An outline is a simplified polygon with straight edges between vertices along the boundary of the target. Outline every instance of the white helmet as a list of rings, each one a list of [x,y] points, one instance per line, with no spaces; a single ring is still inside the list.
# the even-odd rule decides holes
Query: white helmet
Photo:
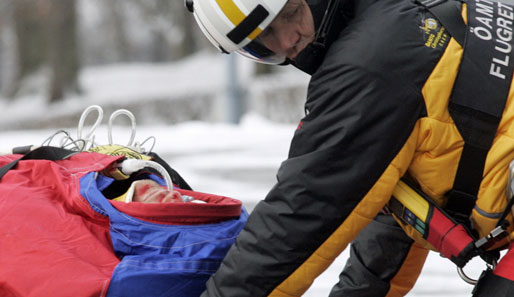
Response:
[[[244,56],[263,63],[280,64],[286,61],[286,56],[277,54],[273,52],[260,43],[256,38],[273,20],[279,13],[288,0],[185,0],[186,7],[192,12],[200,28],[213,45],[223,52],[226,53],[236,52]]]

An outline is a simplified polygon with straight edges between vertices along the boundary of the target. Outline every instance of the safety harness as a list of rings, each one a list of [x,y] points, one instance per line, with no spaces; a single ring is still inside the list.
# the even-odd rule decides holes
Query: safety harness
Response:
[[[482,179],[487,154],[492,145],[507,99],[514,67],[513,60],[514,56],[512,50],[513,40],[502,40],[502,34],[512,34],[512,25],[508,33],[506,28],[501,26],[501,10],[508,6],[499,2],[478,2],[471,0],[467,2],[469,34],[467,34],[463,45],[464,53],[449,105],[449,112],[465,142],[459,164],[458,169],[452,190],[448,193],[449,199],[445,209],[461,223],[468,223],[469,217],[477,199],[479,187]],[[492,29],[488,30],[477,18],[489,18]],[[455,26],[455,22],[446,23],[442,20],[444,26]],[[460,14],[457,18],[462,21]],[[459,33],[466,29],[459,29]]]
[[[480,255],[490,264],[497,259],[497,252],[491,257],[486,251],[495,243],[507,235],[506,230],[508,223],[505,219],[512,206],[512,199],[499,220],[496,228],[484,238],[476,239],[470,217],[477,200],[480,184],[482,180],[486,157],[492,145],[506,103],[514,69],[514,62],[512,30],[512,21],[508,16],[514,16],[514,7],[494,0],[481,1],[475,0],[465,1],[467,5],[467,26],[461,16],[461,2],[453,0],[415,0],[438,19],[451,35],[464,49],[463,55],[448,107],[451,116],[464,141],[464,145],[453,187],[446,195],[449,201],[442,209],[412,183],[404,178],[396,188],[390,206],[396,216],[406,223],[411,225],[444,256],[461,268],[474,256]]]

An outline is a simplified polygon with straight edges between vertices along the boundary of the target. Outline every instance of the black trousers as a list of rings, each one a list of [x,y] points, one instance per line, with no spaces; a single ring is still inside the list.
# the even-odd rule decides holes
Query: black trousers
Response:
[[[390,282],[402,266],[414,242],[413,240],[408,237],[391,215],[387,214],[379,214],[358,236],[352,243],[350,247],[350,256],[342,272],[339,277],[339,282],[335,285],[330,293],[329,297],[382,297],[386,296],[390,288]]]

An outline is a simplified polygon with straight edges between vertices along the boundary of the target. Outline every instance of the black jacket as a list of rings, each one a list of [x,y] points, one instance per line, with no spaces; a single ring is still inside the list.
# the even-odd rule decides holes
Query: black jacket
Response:
[[[265,199],[256,206],[243,230],[218,271],[207,283],[207,290],[202,296],[238,297],[249,296],[300,296],[311,283],[386,204],[398,180],[408,169],[431,195],[440,196],[451,188],[463,142],[447,113],[446,108],[463,50],[429,12],[412,0],[354,0],[352,18],[330,47],[324,60],[310,81],[306,105],[307,112],[293,138],[288,159],[282,163],[277,175],[277,182]],[[435,94],[432,85],[445,92]],[[444,158],[449,154],[456,154],[456,158]],[[425,165],[433,169],[423,171]]]

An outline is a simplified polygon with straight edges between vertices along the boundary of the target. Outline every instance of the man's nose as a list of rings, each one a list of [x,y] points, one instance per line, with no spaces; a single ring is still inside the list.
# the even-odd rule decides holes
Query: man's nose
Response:
[[[279,41],[279,45],[283,53],[285,53],[295,46],[298,41],[298,35],[295,31],[290,29],[291,28],[283,28],[285,29],[279,31],[279,35],[278,39]]]
[[[290,49],[294,47],[298,41],[298,35],[294,29],[293,26],[284,26],[275,30],[276,32],[275,36],[276,40],[277,48],[276,52],[281,53],[287,53]]]

